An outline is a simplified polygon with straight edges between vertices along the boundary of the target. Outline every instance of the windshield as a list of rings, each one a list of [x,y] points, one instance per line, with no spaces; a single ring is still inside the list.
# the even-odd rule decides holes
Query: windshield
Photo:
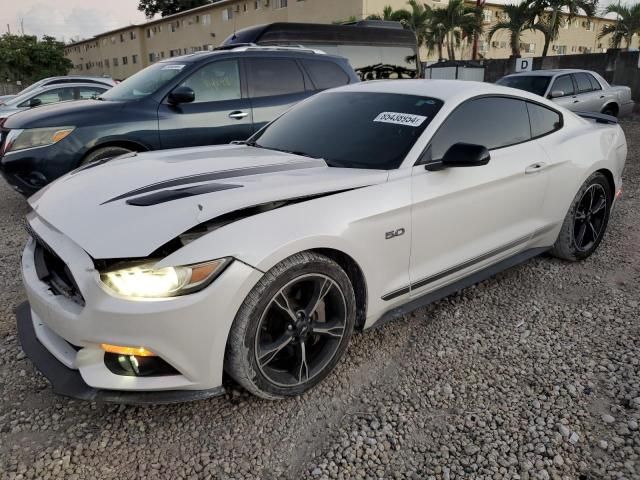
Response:
[[[550,76],[528,76],[516,75],[514,76],[505,77],[495,82],[499,85],[523,90],[542,96],[545,94],[550,81]]]
[[[112,88],[100,96],[99,99],[114,101],[134,100],[146,97],[154,93],[182,71],[186,66],[185,64],[169,63],[157,63],[146,68],[135,74]]]
[[[370,169],[391,169],[398,168],[413,145],[441,107],[442,101],[432,98],[401,94],[366,92],[330,92],[317,95],[298,105],[273,122],[249,140],[249,145],[325,159],[330,166]]]

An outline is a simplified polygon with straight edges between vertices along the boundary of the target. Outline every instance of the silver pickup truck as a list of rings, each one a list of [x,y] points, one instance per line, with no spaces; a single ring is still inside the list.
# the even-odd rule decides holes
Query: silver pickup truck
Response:
[[[540,70],[507,75],[496,82],[496,84],[528,91],[550,99],[562,106],[573,111],[597,112],[620,117],[631,113],[634,106],[630,88],[625,86],[612,86],[596,72],[574,69],[558,69],[554,70]]]

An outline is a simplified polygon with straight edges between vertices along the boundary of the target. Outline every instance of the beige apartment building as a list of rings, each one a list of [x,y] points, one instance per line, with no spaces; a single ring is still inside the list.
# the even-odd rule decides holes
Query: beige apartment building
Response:
[[[328,23],[357,19],[363,19],[372,14],[380,14],[386,5],[390,5],[395,9],[406,7],[406,0],[218,0],[217,2],[170,16],[100,34],[90,39],[79,41],[66,46],[65,54],[73,63],[73,74],[109,75],[117,79],[123,79],[156,61],[161,59],[213,48],[235,31],[250,26],[275,22],[295,22]],[[608,45],[607,39],[597,40],[597,34],[604,24],[611,23],[610,19],[578,17],[562,29],[559,38],[550,49],[549,54],[556,55],[605,51]],[[480,54],[486,58],[505,58],[511,54],[508,31],[499,31],[490,42],[484,37],[480,42]],[[535,56],[541,54],[544,42],[541,33],[527,32],[523,35],[522,56]],[[499,4],[486,4],[484,14],[485,32],[504,14]],[[464,45],[458,49],[458,58],[467,59],[471,57],[471,45]],[[422,60],[435,60],[435,53],[422,48],[421,54]],[[446,5],[446,0],[425,0],[433,8]]]

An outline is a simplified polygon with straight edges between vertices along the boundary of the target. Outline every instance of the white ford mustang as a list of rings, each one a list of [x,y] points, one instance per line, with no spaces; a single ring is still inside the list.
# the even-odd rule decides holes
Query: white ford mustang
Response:
[[[534,94],[483,83],[411,80],[364,83],[320,93],[292,109],[242,144],[141,153],[79,168],[32,197],[28,223],[32,237],[23,254],[22,269],[28,300],[17,312],[22,347],[59,393],[79,398],[124,402],[171,402],[221,394],[224,372],[254,394],[271,399],[300,394],[321,381],[337,366],[353,333],[440,298],[545,251],[572,262],[590,256],[602,240],[615,199],[619,194],[627,150],[624,133],[612,118],[595,114],[584,119]]]

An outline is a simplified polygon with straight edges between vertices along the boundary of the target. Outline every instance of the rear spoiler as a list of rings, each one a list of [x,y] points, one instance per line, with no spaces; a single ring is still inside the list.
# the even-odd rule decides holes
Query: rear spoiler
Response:
[[[573,112],[581,117],[589,120],[593,120],[597,123],[606,124],[617,124],[618,122],[617,118],[613,116],[599,113],[591,112]]]

